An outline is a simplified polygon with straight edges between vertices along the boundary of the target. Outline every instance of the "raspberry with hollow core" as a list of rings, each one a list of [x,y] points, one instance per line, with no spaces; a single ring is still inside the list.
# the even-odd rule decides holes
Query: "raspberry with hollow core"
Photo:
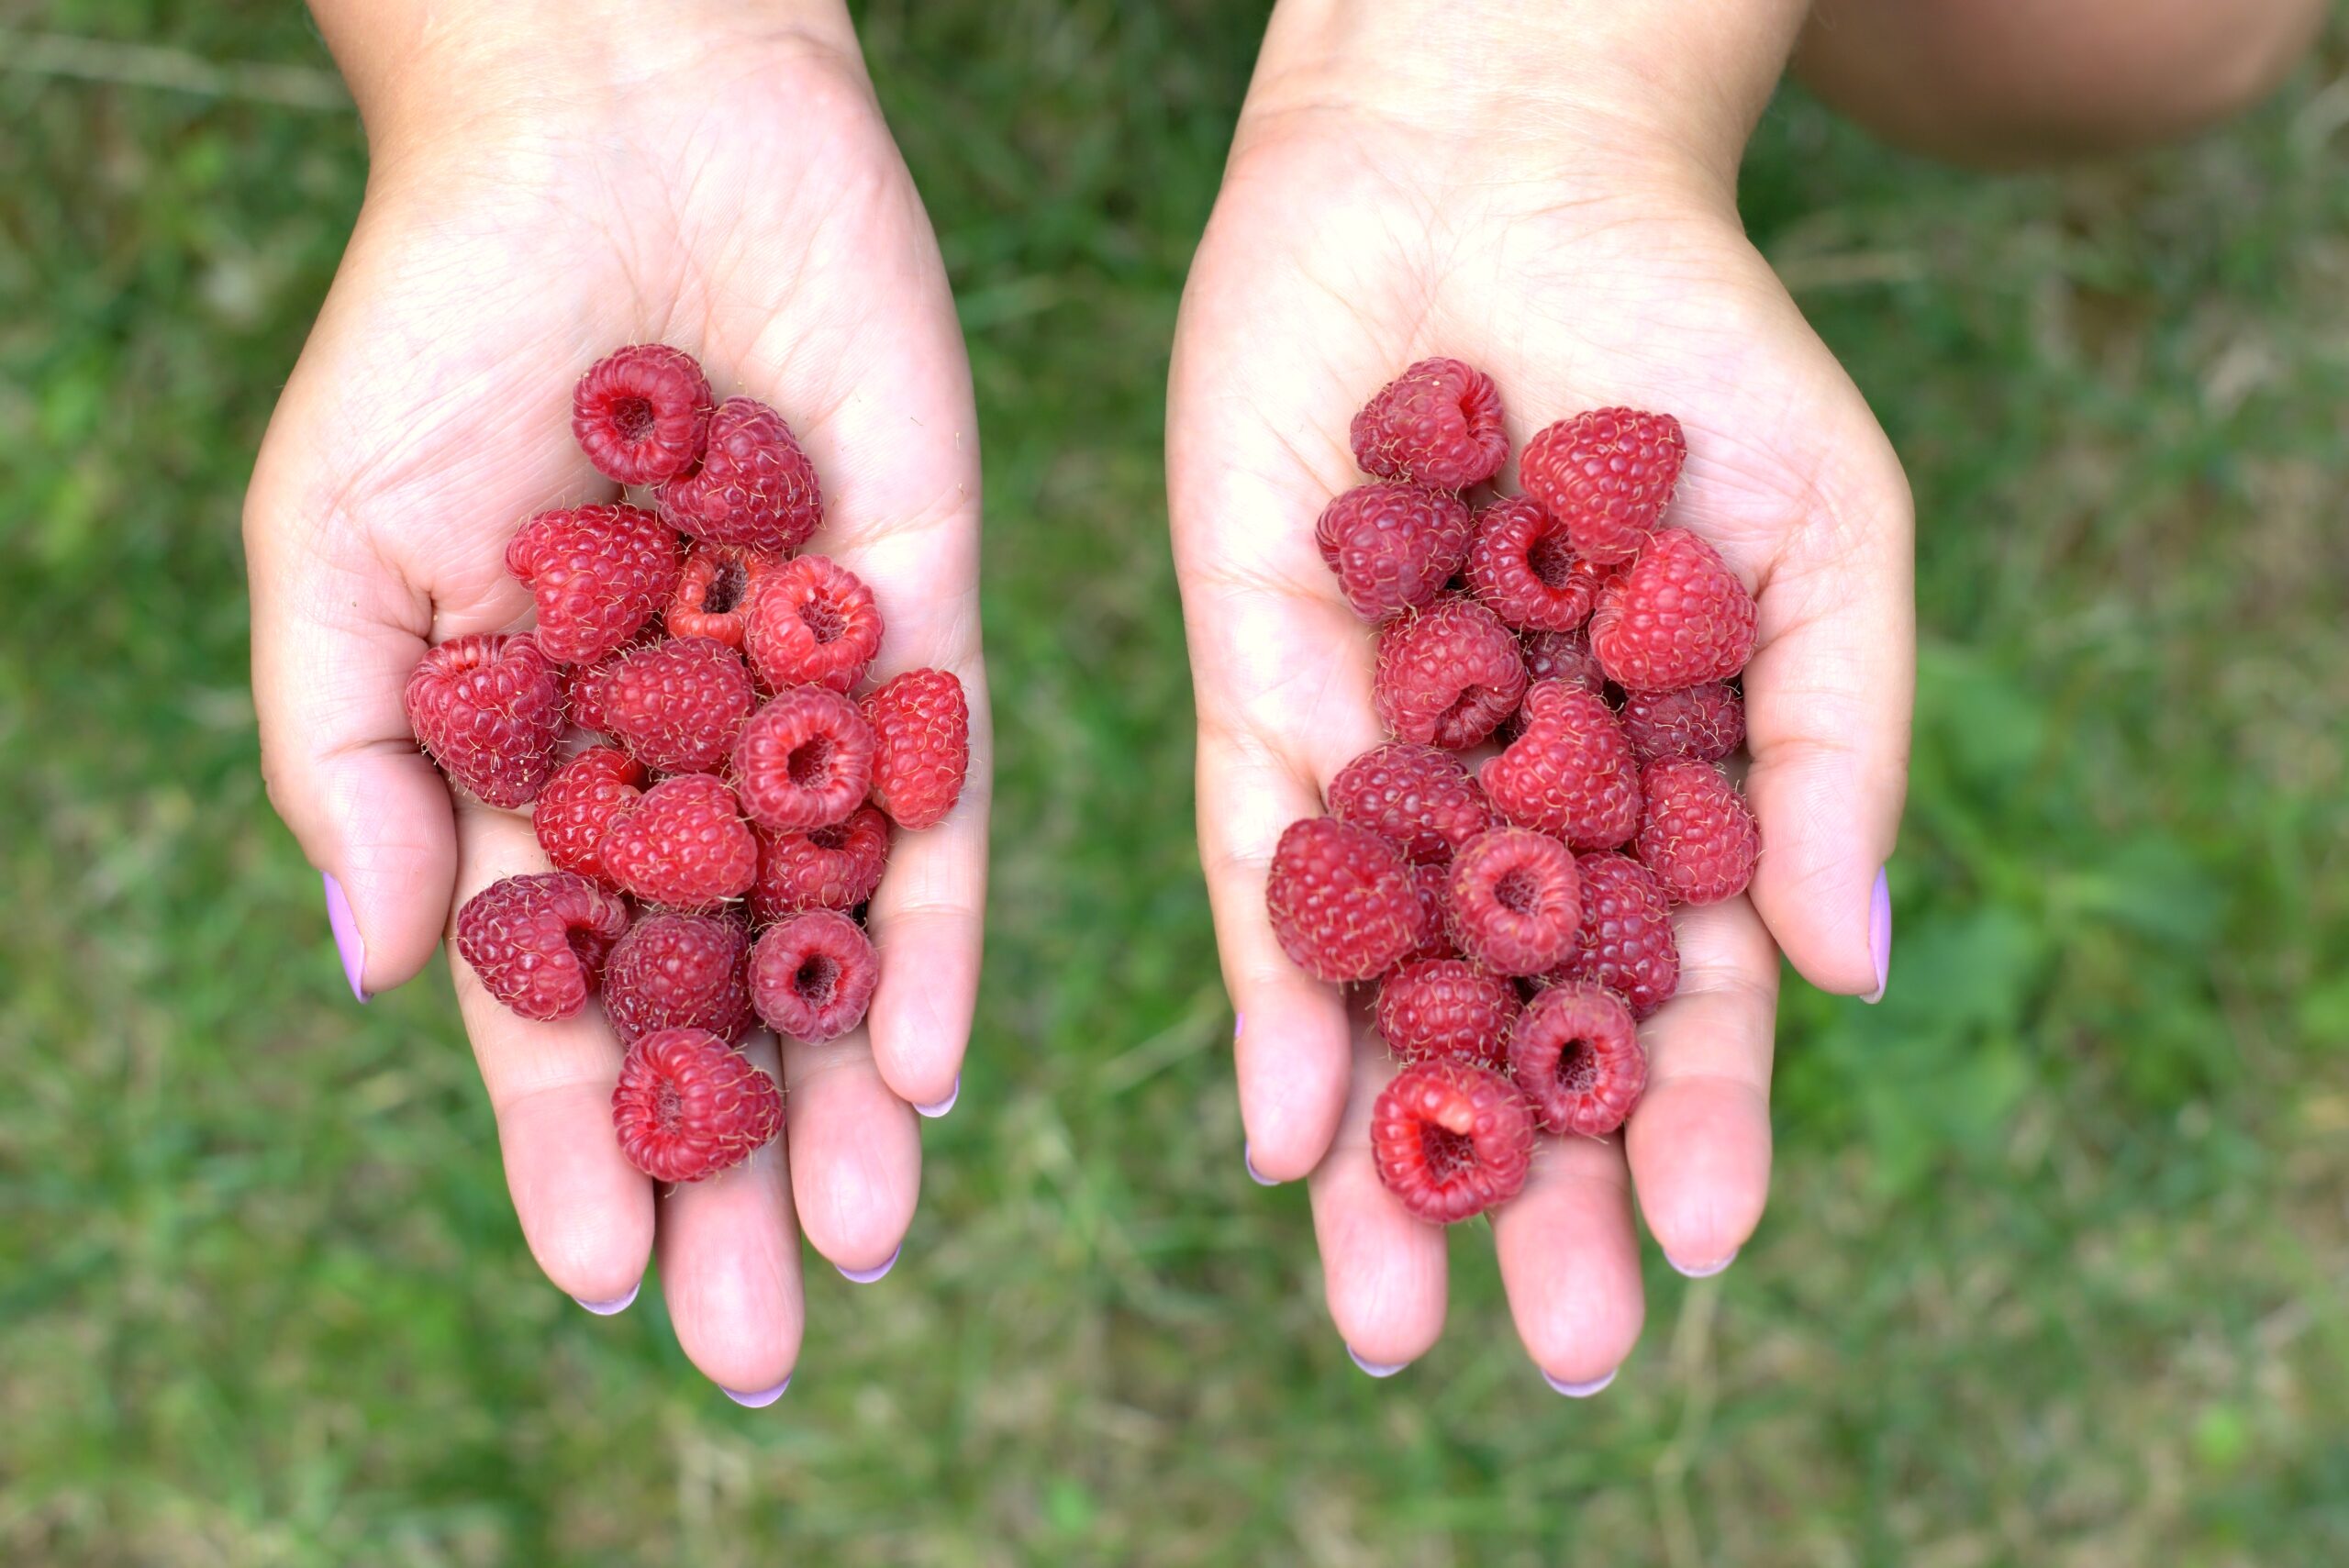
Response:
[[[1499,1073],[1464,1062],[1438,1060],[1408,1066],[1377,1095],[1371,1117],[1374,1162],[1382,1184],[1417,1218],[1436,1224],[1454,1223],[1508,1201],[1521,1191],[1531,1167],[1535,1134],[1534,1112],[1514,1083]]]

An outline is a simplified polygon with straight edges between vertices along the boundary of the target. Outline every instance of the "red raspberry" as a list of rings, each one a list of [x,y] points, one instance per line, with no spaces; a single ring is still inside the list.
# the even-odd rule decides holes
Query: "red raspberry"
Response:
[[[855,685],[878,651],[884,626],[871,590],[852,573],[822,556],[802,556],[788,562],[760,583],[744,608],[745,648],[762,680],[773,690],[796,685],[823,685],[844,694]]]
[[[1435,747],[1389,741],[1358,756],[1334,776],[1326,791],[1330,814],[1340,820],[1371,829],[1398,846],[1414,863],[1448,862],[1458,847],[1489,827],[1492,814],[1482,792],[1454,756]]]
[[[492,806],[513,809],[530,803],[558,765],[557,745],[563,728],[563,701],[554,668],[530,636],[473,634],[453,638],[427,651],[407,681],[404,695],[409,719],[419,742],[450,778]]]
[[[590,663],[625,644],[653,617],[676,586],[680,562],[676,534],[654,515],[626,505],[588,506],[541,513],[529,519],[508,543],[505,557],[507,573],[532,591],[538,612],[537,639],[546,656],[563,663]]]
[[[651,769],[677,773],[708,771],[722,762],[757,703],[752,681],[740,655],[719,641],[704,638],[681,638],[627,651],[582,685],[580,694],[599,721],[596,727]]]
[[[642,1036],[629,1048],[613,1097],[614,1122],[622,1151],[631,1163],[658,1182],[694,1183],[738,1164],[778,1136],[785,1120],[783,1095],[774,1080],[716,1034],[696,1028],[663,1029]]]
[[[734,792],[715,776],[696,773],[672,777],[654,786],[614,818],[597,850],[607,873],[626,891],[648,902],[678,910],[704,910],[746,893],[757,876],[757,845],[741,817]]]
[[[1709,544],[1687,530],[1675,528],[1660,532],[1628,571],[1601,589],[1590,626],[1591,646],[1609,678],[1628,689],[1658,694],[1724,679],[1740,673],[1752,654],[1756,632],[1756,607],[1746,589]]]
[[[596,699],[610,672],[627,656],[641,649],[656,646],[668,639],[658,627],[648,627],[627,644],[592,664],[560,667],[558,674],[570,723],[579,728],[607,735],[607,718]]]
[[[620,896],[579,875],[558,872],[506,878],[475,894],[461,909],[457,922],[457,949],[490,995],[522,1018],[547,1022],[573,1017],[584,1008],[610,948],[629,928],[629,907]]]
[[[1467,550],[1472,523],[1469,507],[1455,496],[1403,484],[1369,484],[1345,492],[1333,498],[1316,523],[1316,543],[1324,560],[1337,576],[1344,597],[1357,615],[1375,623],[1400,610],[1428,606],[1459,568]]]
[[[1509,1040],[1510,1069],[1518,1085],[1530,1097],[1547,1129],[1565,1136],[1600,1137],[1619,1129],[1637,1102],[1646,1083],[1646,1057],[1637,1040],[1633,1017],[1621,999],[1607,989],[1589,982],[1571,981],[1551,986],[1533,998],[1518,1018]]]
[[[1379,984],[1376,1006],[1377,1029],[1392,1051],[1406,1062],[1448,1057],[1503,1071],[1508,1066],[1508,1032],[1521,1005],[1517,990],[1507,979],[1485,973],[1464,961],[1451,959],[1406,964],[1388,973]]]
[[[845,820],[864,798],[871,784],[875,740],[872,729],[850,700],[824,687],[802,686],[786,689],[759,710],[742,728],[732,751],[732,772],[746,812],[753,822],[775,833],[806,831]]]
[[[1452,939],[1449,924],[1450,860],[1440,862],[1414,863],[1409,868],[1425,924],[1419,943],[1397,962],[1405,964],[1461,956]]]
[[[1716,765],[1680,758],[1666,758],[1648,764],[1642,775],[1643,808],[1636,843],[1637,855],[1675,899],[1695,905],[1720,902],[1745,890],[1760,851],[1758,826],[1743,797]]]
[[[1710,682],[1668,693],[1626,692],[1620,719],[1627,740],[1642,762],[1666,756],[1682,756],[1703,762],[1718,762],[1735,752],[1744,742],[1744,718],[1742,700],[1737,692],[1723,683]]]
[[[878,808],[860,806],[845,821],[803,833],[772,833],[763,828],[753,829],[760,845],[759,873],[749,896],[753,921],[764,926],[808,907],[849,911],[871,896],[885,872],[889,848],[889,822]]]
[[[1489,610],[1465,598],[1447,595],[1423,613],[1406,616],[1385,628],[1378,637],[1373,702],[1382,721],[1400,740],[1460,751],[1482,741],[1516,708],[1524,694],[1526,679],[1518,641]]]
[[[1542,682],[1529,687],[1522,714],[1524,728],[1501,754],[1484,762],[1477,777],[1497,814],[1508,821],[1558,838],[1578,850],[1610,849],[1628,840],[1639,826],[1638,766],[1614,715],[1603,698],[1564,682]]]
[[[654,484],[692,469],[702,458],[710,429],[713,393],[700,366],[691,354],[666,345],[646,344],[624,348],[596,362],[582,377],[574,389],[573,428],[576,439],[599,473],[622,484]]]
[[[705,637],[739,649],[743,646],[748,596],[758,583],[784,565],[785,557],[724,546],[698,545],[687,556],[664,614],[669,633],[675,638]]]
[[[1520,462],[1523,487],[1565,527],[1575,554],[1600,566],[1631,558],[1653,531],[1676,483],[1687,450],[1681,428],[1675,417],[1614,406],[1586,413],[1548,426],[1527,443]]]
[[[952,673],[927,669],[905,673],[889,680],[863,699],[860,710],[875,736],[871,790],[873,800],[902,828],[920,830],[944,818],[957,801],[968,767],[969,715],[962,685]]]
[[[551,863],[560,869],[608,883],[596,850],[613,817],[638,799],[646,771],[625,752],[607,746],[580,752],[554,774],[540,791],[533,808],[533,828]]]
[[[1498,826],[1462,848],[1451,867],[1447,908],[1453,937],[1464,955],[1501,974],[1531,976],[1556,967],[1574,951],[1580,922],[1579,878],[1571,851],[1556,840],[1524,828]]]
[[[834,910],[805,910],[767,930],[757,941],[751,962],[750,984],[758,1016],[780,1034],[805,1044],[820,1044],[850,1032],[863,1023],[878,979],[877,953],[865,932],[851,918]]]
[[[740,396],[728,398],[710,417],[706,453],[698,470],[663,483],[656,493],[662,514],[675,528],[704,542],[783,555],[800,547],[821,523],[821,499],[816,473],[779,412],[756,400]]]
[[[1386,971],[1422,942],[1424,916],[1408,862],[1397,847],[1371,830],[1325,817],[1300,819],[1286,829],[1277,845],[1267,880],[1267,906],[1275,934],[1290,959],[1317,979],[1337,982],[1372,979]]]
[[[1375,394],[1352,421],[1351,442],[1357,462],[1364,471],[1388,479],[1407,480],[1445,490],[1461,490],[1489,478],[1506,463],[1508,449],[1499,395],[1491,377],[1456,359],[1432,358],[1417,361]]]
[[[1636,1020],[1650,1017],[1676,993],[1680,964],[1669,913],[1670,897],[1649,868],[1620,853],[1599,852],[1576,857],[1583,912],[1575,953],[1551,976],[1554,980],[1585,980],[1603,985],[1626,999]]]
[[[1530,1171],[1535,1135],[1534,1112],[1516,1085],[1501,1074],[1466,1062],[1439,1059],[1406,1067],[1378,1095],[1373,1109],[1372,1141],[1375,1163],[1382,1183],[1413,1216],[1438,1225],[1457,1222],[1508,1201],[1520,1192]]]
[[[1530,683],[1559,679],[1595,694],[1602,693],[1606,678],[1590,649],[1586,632],[1579,629],[1569,631],[1530,631],[1521,638],[1524,660]]]
[[[1591,611],[1597,582],[1590,573],[1578,572],[1563,528],[1531,499],[1508,496],[1480,510],[1465,563],[1465,575],[1475,596],[1510,627],[1566,632],[1581,626]]]
[[[639,919],[612,951],[603,975],[603,1000],[607,1013],[623,1043],[665,1028],[706,1029],[730,1042],[739,1041],[751,1027],[752,1016],[745,971],[749,941],[747,931],[732,920],[699,915],[661,914]]]

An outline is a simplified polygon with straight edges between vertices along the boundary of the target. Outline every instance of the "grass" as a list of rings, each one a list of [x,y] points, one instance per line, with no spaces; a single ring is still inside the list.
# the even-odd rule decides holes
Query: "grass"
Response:
[[[546,1287],[521,1247],[444,981],[351,1006],[308,873],[258,787],[236,520],[250,454],[358,207],[364,150],[348,115],[303,107],[308,76],[195,73],[230,95],[0,71],[0,771],[8,913],[0,943],[0,1560],[41,1564],[1195,1563],[2279,1564],[2349,1560],[2349,187],[2340,180],[2343,40],[2248,122],[2177,152],[2051,175],[1973,178],[1884,152],[1789,92],[1762,128],[1744,190],[1749,224],[1878,408],[1918,491],[1924,658],[1893,992],[1879,1010],[1791,991],[1783,1017],[1774,1210],[1734,1270],[1698,1286],[1653,1271],[1648,1339],[1605,1398],[1574,1405],[1542,1392],[1508,1334],[1487,1248],[1462,1238],[1448,1340],[1397,1383],[1355,1374],[1322,1317],[1303,1195],[1246,1182],[1222,1045],[1228,1027],[1189,839],[1189,713],[1157,462],[1166,339],[1261,19],[1237,1],[894,4],[863,8],[879,82],[942,235],[970,334],[989,460],[988,639],[1005,704],[991,962],[963,1108],[930,1128],[926,1205],[890,1282],[860,1292],[817,1270],[801,1375],[775,1409],[736,1411],[682,1363],[654,1296],[606,1323]],[[327,63],[290,5],[0,4],[0,25],[156,45],[197,62]]]

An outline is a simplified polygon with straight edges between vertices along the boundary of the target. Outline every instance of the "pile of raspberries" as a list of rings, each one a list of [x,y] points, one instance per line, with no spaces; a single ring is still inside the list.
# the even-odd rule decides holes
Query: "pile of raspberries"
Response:
[[[880,649],[884,620],[867,584],[828,558],[795,553],[822,520],[818,476],[780,414],[748,396],[718,400],[695,358],[673,347],[638,344],[595,363],[574,388],[573,430],[596,469],[646,501],[571,506],[531,517],[507,545],[505,566],[535,597],[534,631],[459,636],[429,650],[406,684],[406,706],[418,740],[452,783],[498,808],[532,806],[536,836],[555,870],[498,881],[466,902],[457,919],[457,949],[491,995],[521,1018],[551,1021],[579,1015],[595,991],[627,1050],[612,1104],[620,1145],[631,1162],[658,1181],[694,1182],[740,1162],[782,1130],[781,1090],[735,1048],[757,1021],[802,1043],[831,1040],[862,1023],[878,977],[877,954],[857,915],[882,878],[893,830],[931,827],[956,803],[968,762],[968,706],[953,673],[912,670],[856,695]]]
[[[1645,1086],[1647,1065],[1635,1028],[1674,995],[1680,974],[1670,910],[1730,898],[1746,888],[1760,848],[1755,818],[1719,763],[1743,745],[1740,675],[1756,639],[1755,603],[1710,545],[1689,530],[1660,526],[1687,450],[1675,417],[1617,407],[1584,413],[1542,428],[1520,456],[1522,495],[1470,499],[1508,459],[1500,398],[1490,377],[1454,359],[1415,362],[1355,416],[1351,448],[1371,480],[1335,497],[1319,519],[1316,539],[1349,605],[1377,628],[1374,705],[1392,740],[1353,760],[1329,784],[1326,817],[1297,821],[1280,838],[1266,888],[1271,924],[1290,959],[1324,982],[1376,982],[1375,1022],[1403,1069],[1375,1101],[1371,1137],[1380,1179],[1416,1217],[1454,1223],[1515,1197],[1528,1176],[1537,1131],[1601,1137],[1622,1125]],[[1459,753],[1482,751],[1474,773]]]

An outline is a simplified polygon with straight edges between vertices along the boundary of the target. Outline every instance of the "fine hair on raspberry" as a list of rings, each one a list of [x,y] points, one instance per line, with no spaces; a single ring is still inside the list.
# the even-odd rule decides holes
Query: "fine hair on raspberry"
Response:
[[[1435,1224],[1456,1223],[1511,1200],[1521,1191],[1531,1168],[1536,1131],[1534,1111],[1513,1082],[1498,1073],[1462,1061],[1439,1059],[1406,1066],[1375,1099],[1371,1116],[1374,1164],[1382,1183],[1415,1218]]]
[[[1560,841],[1524,828],[1497,826],[1463,848],[1451,865],[1448,907],[1453,940],[1464,954],[1501,975],[1533,975],[1557,967],[1572,951],[1578,937],[1580,917],[1579,877],[1572,852]]]
[[[657,1030],[639,1038],[628,1050],[612,1098],[614,1124],[622,1152],[635,1167],[659,1182],[696,1183],[738,1165],[781,1133],[785,1118],[784,1097],[775,1081],[718,1035],[703,1029],[682,1028]]]
[[[1567,981],[1548,987],[1536,995],[1517,1018],[1509,1040],[1510,1071],[1550,1131],[1568,1136],[1602,1137],[1618,1129],[1638,1102],[1646,1082],[1647,1065],[1628,1006],[1612,992],[1587,981]]]
[[[822,1043],[852,1031],[863,1021],[878,980],[878,955],[863,929],[845,916],[832,910],[814,909],[793,916],[763,933],[753,950],[749,972],[752,1002],[759,1017],[779,1034],[806,1044]]]

